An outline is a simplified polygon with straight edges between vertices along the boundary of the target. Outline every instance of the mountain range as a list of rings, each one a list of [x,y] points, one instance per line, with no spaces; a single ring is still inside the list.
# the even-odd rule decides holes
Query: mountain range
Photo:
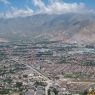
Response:
[[[0,18],[0,41],[8,41],[17,40],[15,41],[23,40],[40,41],[61,41],[70,43],[74,42],[79,43],[94,43],[95,41],[95,14],[83,13],[65,13],[63,14],[39,14],[25,17],[7,18]]]

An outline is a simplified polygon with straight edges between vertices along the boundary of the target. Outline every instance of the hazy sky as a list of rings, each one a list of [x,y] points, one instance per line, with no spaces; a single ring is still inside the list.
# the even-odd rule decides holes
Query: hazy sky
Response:
[[[95,9],[95,0],[64,0],[65,2],[69,3],[78,2],[76,3],[83,2],[88,8],[92,8]]]
[[[0,17],[8,17],[6,18],[10,17],[25,16],[27,16],[39,13],[47,13],[51,14],[56,13],[74,12],[94,12],[95,8],[95,0],[0,0]]]

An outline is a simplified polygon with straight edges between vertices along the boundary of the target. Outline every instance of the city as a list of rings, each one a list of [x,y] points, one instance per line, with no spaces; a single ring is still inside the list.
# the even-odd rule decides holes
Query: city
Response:
[[[0,0],[0,95],[95,95],[95,0]]]
[[[95,84],[95,58],[95,46],[89,45],[80,45],[80,46],[75,43],[71,44],[69,44],[61,42],[57,41],[59,42],[47,42],[31,43],[31,42],[27,44],[25,43],[20,44],[20,43],[16,44],[10,43],[1,43],[0,46],[0,57],[1,55],[0,64],[0,92],[1,94],[18,95],[77,95],[81,95],[81,93],[85,93],[85,91],[89,92],[90,88],[94,90]]]

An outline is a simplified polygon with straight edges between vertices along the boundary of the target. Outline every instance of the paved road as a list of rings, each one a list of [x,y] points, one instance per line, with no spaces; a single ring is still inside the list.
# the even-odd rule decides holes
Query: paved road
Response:
[[[52,82],[53,84],[52,80],[51,80],[43,74],[38,70],[32,66],[28,65],[25,66],[29,67],[32,71],[34,71],[40,75],[46,80],[47,86],[45,88],[45,95],[48,95],[48,90],[50,87],[51,85],[52,87]]]
[[[34,67],[31,65],[31,66],[27,64],[25,65],[31,69],[31,70],[35,72],[39,75],[40,75],[46,80],[51,80],[46,76]]]
[[[52,85],[53,81],[52,80],[48,80],[47,83],[47,85],[45,89],[45,95],[48,95],[48,91],[49,89]]]
[[[45,88],[45,95],[48,95],[48,90],[50,87],[51,86],[52,86],[53,81],[51,80],[46,76],[34,67],[32,65],[26,64],[25,65],[33,71],[37,73],[37,74],[42,76],[44,80],[45,78],[47,85]],[[19,62],[19,61],[12,59],[15,61],[18,63],[19,63]],[[24,64],[23,63],[23,62],[20,62],[20,63]]]

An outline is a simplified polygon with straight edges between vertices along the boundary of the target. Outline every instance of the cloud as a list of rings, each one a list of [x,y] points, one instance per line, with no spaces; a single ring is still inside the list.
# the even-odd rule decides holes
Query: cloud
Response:
[[[49,3],[53,4],[51,3],[57,2],[61,2],[62,4],[63,0],[48,0],[49,2]]]
[[[37,11],[41,11],[44,10],[44,12],[47,8],[43,1],[41,0],[32,0],[32,1],[37,9],[39,10]]]
[[[50,3],[46,6],[42,0],[32,0],[34,4],[38,9],[38,12],[45,13],[53,14],[54,13],[58,13],[71,12],[78,12],[85,9],[85,4],[83,3],[66,3],[62,1],[64,0],[49,0]]]
[[[53,3],[46,8],[49,9],[45,12],[50,13],[58,13],[71,12],[79,12],[81,10],[85,9],[85,5],[82,3],[76,4],[78,3],[64,3],[57,2]]]
[[[49,1],[48,4],[45,4],[43,1],[43,0],[26,0],[28,3],[27,2],[25,6],[29,6],[27,4],[31,2],[32,1],[32,4],[30,5],[34,4],[33,7],[35,7],[35,12],[32,8],[32,5],[31,8],[27,7],[21,8],[14,8],[14,6],[12,6],[12,3],[11,6],[8,6],[9,10],[8,8],[7,11],[3,13],[0,13],[0,18],[2,17],[11,18],[16,17],[20,17],[29,16],[41,13],[54,14],[60,14],[70,12],[74,13],[83,12],[92,12],[91,10],[87,9],[85,4],[83,3],[75,3],[77,2],[71,3],[67,3],[62,0],[47,0]],[[11,2],[8,1],[10,0],[0,0],[0,2],[3,2],[5,4],[10,4]]]
[[[10,4],[9,0],[0,0],[0,2],[4,3],[5,5]]]
[[[7,18],[20,17],[30,16],[33,15],[33,10],[27,7],[26,9],[18,9],[13,7],[12,6],[11,11],[8,11],[3,15]]]

